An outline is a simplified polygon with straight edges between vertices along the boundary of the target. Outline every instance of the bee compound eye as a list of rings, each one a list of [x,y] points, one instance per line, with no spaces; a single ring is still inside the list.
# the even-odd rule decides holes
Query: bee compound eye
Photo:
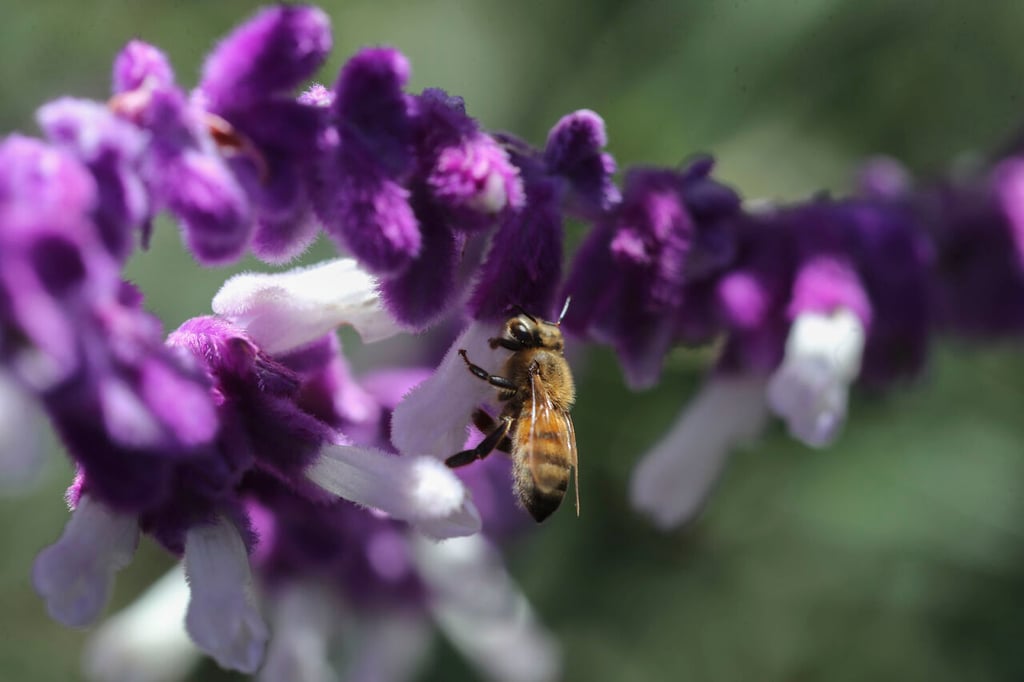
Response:
[[[508,329],[508,333],[517,338],[526,332],[526,327],[521,321],[514,319],[509,322],[507,329]]]

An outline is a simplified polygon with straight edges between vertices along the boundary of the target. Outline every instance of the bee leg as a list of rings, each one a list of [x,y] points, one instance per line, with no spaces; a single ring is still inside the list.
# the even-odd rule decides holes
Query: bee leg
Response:
[[[489,434],[474,448],[457,453],[447,458],[445,462],[448,467],[455,468],[469,464],[488,455],[506,437],[512,421],[509,417],[504,417],[493,431]]]
[[[477,429],[486,434],[494,431],[498,426],[494,419],[486,412],[481,409],[477,409],[472,416],[473,422]],[[495,449],[507,453],[511,453],[511,441],[507,435],[495,446]]]
[[[459,352],[472,374],[477,377],[504,391],[508,391],[514,394],[517,390],[515,385],[509,379],[496,375],[491,374],[481,367],[470,362],[465,349],[460,349]]]

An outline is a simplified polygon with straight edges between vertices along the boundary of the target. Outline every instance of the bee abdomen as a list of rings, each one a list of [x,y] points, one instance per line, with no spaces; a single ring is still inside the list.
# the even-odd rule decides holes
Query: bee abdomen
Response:
[[[559,507],[568,487],[571,467],[568,457],[561,450],[551,451],[541,445],[536,452],[523,451],[515,466],[516,489],[520,502],[537,522],[543,521]],[[544,441],[543,434],[539,441],[534,443],[535,449]]]
[[[526,509],[538,523],[542,522],[555,511],[558,509],[564,497],[565,491],[561,491],[544,493],[535,490],[532,496],[521,496],[521,501]]]

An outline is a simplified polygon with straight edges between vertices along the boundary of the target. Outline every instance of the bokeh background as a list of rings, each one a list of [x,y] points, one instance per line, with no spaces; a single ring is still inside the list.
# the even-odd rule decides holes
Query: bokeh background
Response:
[[[1024,358],[1016,345],[973,347],[946,341],[938,345],[925,377],[886,396],[858,396],[840,444],[820,453],[798,445],[775,423],[758,442],[736,453],[701,519],[668,535],[655,531],[626,504],[626,480],[639,455],[666,429],[698,385],[710,355],[676,351],[658,388],[640,395],[626,391],[611,352],[590,348],[578,363],[579,401],[575,414],[582,462],[583,517],[563,512],[506,551],[512,572],[565,648],[567,680],[1021,680],[1024,674]],[[413,89],[436,85],[460,95],[487,128],[512,130],[539,144],[560,115],[583,106],[602,113],[620,166],[643,162],[671,164],[704,150],[719,156],[718,176],[749,198],[799,199],[819,190],[844,191],[859,161],[875,153],[891,153],[925,176],[991,152],[1024,125],[1024,3],[893,0],[566,0],[547,2],[333,1],[321,3],[334,21],[336,50],[321,79],[331,83],[342,60],[363,44],[391,43],[406,52],[413,66]],[[34,132],[35,106],[62,93],[104,99],[113,55],[135,35],[167,49],[183,82],[193,85],[203,56],[213,42],[258,5],[246,2],[49,0],[5,5],[0,39],[0,130]],[[61,496],[71,470],[53,442],[35,482],[4,491],[0,503],[0,681],[75,680],[84,634],[51,623],[28,581],[33,556],[58,536],[68,515]],[[152,250],[136,256],[128,269],[168,328],[209,309],[209,300],[230,270],[201,270],[184,253],[173,225],[160,223]],[[112,607],[124,606],[170,563],[162,552],[145,540],[136,561],[118,578]],[[422,679],[471,680],[475,674],[440,637]],[[401,345],[370,351],[349,343],[357,368],[389,362],[406,350]],[[193,680],[240,680],[205,663]],[[309,258],[331,253],[321,242]]]

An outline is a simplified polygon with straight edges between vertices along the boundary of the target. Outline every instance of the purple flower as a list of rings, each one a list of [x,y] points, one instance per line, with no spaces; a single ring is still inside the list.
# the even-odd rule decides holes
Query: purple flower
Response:
[[[139,529],[170,506],[181,488],[181,475],[209,469],[209,445],[219,427],[206,383],[187,360],[164,347],[155,322],[139,309],[109,304],[80,312],[77,318],[78,351],[86,360],[71,379],[52,387],[39,397],[80,472],[69,498],[76,509],[61,541],[39,555],[33,578],[52,615],[65,624],[82,625],[95,619],[104,605],[112,574],[130,560]]]
[[[230,166],[245,187],[255,207],[257,224],[252,246],[256,255],[271,262],[285,262],[303,251],[315,237],[318,225],[313,221],[310,194],[326,111],[295,98],[295,89],[316,72],[328,55],[332,44],[329,19],[321,9],[301,5],[278,5],[262,10],[220,42],[204,63],[202,78],[194,98],[205,111],[227,124],[214,131],[223,151],[233,146],[235,152],[227,156]]]
[[[1024,265],[1022,261],[1021,196],[1021,161],[1010,159],[977,176],[951,179],[923,189],[905,199],[928,227],[934,246],[934,268],[933,291],[936,323],[941,331],[973,339],[995,338],[1018,335],[1024,330]]]
[[[301,578],[331,586],[352,609],[415,608],[423,602],[423,586],[414,569],[408,545],[406,525],[382,516],[369,513],[344,500],[325,506],[299,496],[282,484],[268,477],[252,476],[245,484],[252,503],[261,509],[254,516],[259,522],[260,547],[257,552],[257,567],[263,580],[274,586]]]
[[[790,298],[786,311],[790,323],[782,362],[774,372],[768,388],[769,401],[774,412],[786,421],[793,436],[809,445],[821,447],[833,441],[845,419],[849,386],[859,376],[865,340],[871,329],[873,308],[856,267],[858,233],[847,205],[821,200],[777,212],[774,219],[785,224],[795,244],[795,261]]]
[[[865,341],[863,365],[857,381],[873,388],[887,388],[902,380],[911,380],[920,375],[926,364],[932,336],[938,324],[933,280],[943,275],[936,271],[936,248],[926,232],[926,218],[900,201],[851,200],[845,205],[856,239],[854,263],[871,306],[870,330]]]
[[[344,66],[335,85],[331,109],[331,124],[338,134],[335,149],[325,151],[323,178],[317,203],[320,216],[329,234],[358,258],[373,272],[380,274],[395,273],[408,266],[420,251],[421,239],[419,227],[408,201],[410,194],[404,182],[412,167],[412,105],[402,90],[409,76],[409,65],[404,56],[391,48],[366,49],[353,57]]]
[[[373,531],[351,525],[343,534],[349,557],[322,552],[317,561],[334,561],[341,569],[318,581],[316,572],[291,573],[269,585],[257,580],[251,587],[265,605],[272,634],[269,639],[258,638],[267,651],[257,679],[310,681],[336,677],[365,680],[408,679],[426,660],[433,637],[431,619],[487,679],[520,680],[557,680],[561,655],[550,634],[538,623],[531,607],[511,580],[496,549],[481,538],[454,539],[437,545],[383,524]],[[197,653],[182,625],[192,603],[181,569],[172,570],[135,603],[101,624],[86,644],[85,670],[96,679],[181,680],[196,661]],[[338,576],[361,572],[357,568],[371,572],[383,586],[403,580],[415,581],[418,597],[402,602],[400,593],[369,592],[361,595],[337,591]],[[272,544],[282,531],[295,530],[298,542],[313,542],[316,536],[303,526],[260,524]],[[348,656],[337,657],[338,641],[359,637],[360,647],[343,647]],[[259,576],[265,566],[258,550],[253,564]],[[222,640],[247,629],[244,623],[241,629],[221,634]],[[253,647],[239,649],[239,653],[259,651]],[[358,583],[367,586],[365,574]],[[365,520],[362,513],[352,521]]]
[[[241,275],[229,281],[215,299],[214,307],[237,324],[248,326],[255,342],[286,358],[288,354],[321,341],[323,335],[341,323],[353,324],[367,341],[383,338],[398,331],[376,296],[377,282],[349,261],[342,261],[275,275]],[[476,530],[480,523],[460,484],[440,463],[423,457],[393,457],[372,448],[336,441],[322,443],[317,459],[300,473],[303,478],[336,495],[387,511],[394,516],[412,521],[424,532],[442,537]],[[308,400],[311,396],[300,391],[293,394],[296,401]],[[306,368],[308,378],[318,374],[315,366]]]
[[[341,350],[340,342],[336,334],[330,333],[319,341],[279,357],[281,363],[298,374],[301,380],[297,401],[301,408],[342,432],[355,443],[384,448],[388,446],[387,434],[381,431],[381,406],[356,380]]]
[[[787,312],[796,254],[791,226],[772,212],[758,216],[738,216],[727,223],[733,235],[732,255],[704,286],[697,288],[697,318],[711,317],[710,329],[722,329],[728,334],[713,374],[682,411],[669,431],[641,458],[630,479],[630,497],[633,507],[649,516],[661,529],[673,528],[690,520],[699,512],[733,449],[759,435],[767,417],[766,377],[782,360],[788,326]],[[663,351],[659,349],[655,367],[659,367]],[[708,324],[693,325],[698,329]]]
[[[438,89],[426,89],[415,99],[416,115],[414,125],[414,137],[418,168],[429,195],[440,207],[452,229],[471,232],[489,226],[506,207],[517,208],[523,205],[524,198],[518,169],[511,163],[507,153],[494,138],[480,131],[475,121],[467,116],[464,101]]]
[[[504,456],[493,456],[473,467],[463,467],[455,471],[472,494],[473,501],[481,516],[483,532],[491,539],[502,540],[527,528],[527,517],[520,508],[512,489],[512,477],[511,458]],[[433,371],[426,368],[414,368],[376,371],[362,378],[361,383],[380,408],[380,432],[376,442],[387,449],[394,450],[392,422],[394,410],[414,389],[432,376]],[[466,443],[476,444],[484,434],[475,433]]]
[[[114,116],[108,108],[96,102],[63,98],[42,107],[37,113],[39,125],[52,143],[75,155],[94,175],[98,198],[93,217],[105,245],[115,259],[123,263],[132,250],[134,232],[139,231],[146,238],[151,217],[150,194],[141,174],[143,154],[147,141],[146,136],[134,126]]]
[[[186,244],[197,259],[204,264],[218,264],[232,261],[240,257],[249,244],[252,232],[252,209],[245,191],[219,151],[211,131],[206,112],[188,100],[184,92],[175,85],[171,68],[164,55],[157,49],[139,41],[131,41],[115,59],[114,78],[114,96],[109,104],[115,114],[139,127],[148,134],[149,141],[144,153],[141,172],[151,192],[152,211],[167,209],[181,221]]]
[[[165,54],[154,46],[139,40],[131,40],[117,55],[113,66],[112,77],[113,90],[122,99],[139,96],[139,106],[145,106],[144,100],[148,91],[160,88],[173,86],[175,78],[172,68]],[[127,102],[117,102],[118,106],[134,110]]]
[[[500,137],[524,181],[525,204],[516,211],[506,211],[492,239],[467,305],[471,321],[450,347],[433,376],[421,384],[395,409],[392,438],[400,452],[429,452],[442,459],[464,448],[470,415],[477,407],[494,401],[495,389],[468,373],[458,351],[465,348],[474,363],[494,371],[501,367],[508,351],[491,349],[487,339],[497,335],[501,322],[519,305],[532,314],[551,319],[562,271],[563,212],[572,210],[574,198],[589,197],[590,207],[612,205],[618,196],[609,176],[615,165],[599,146],[605,139],[602,120],[591,112],[578,112],[563,119],[549,136],[547,152],[538,152],[513,136]],[[596,157],[601,163],[583,162]]]
[[[550,132],[544,152],[544,164],[549,174],[562,179],[569,187],[570,212],[592,219],[600,217],[620,201],[619,189],[613,184],[612,177],[616,170],[616,165],[612,156],[602,150],[608,145],[603,119],[591,110],[581,110],[564,116]]]
[[[224,435],[221,450],[230,458],[247,453],[256,469],[267,472],[315,499],[322,499],[324,491],[385,511],[392,515],[418,524],[426,531],[441,537],[462,532],[478,524],[472,507],[466,507],[463,488],[452,475],[425,458],[396,458],[372,449],[352,445],[325,422],[301,408],[301,377],[270,357],[242,329],[217,318],[196,318],[171,335],[170,343],[183,345],[205,361],[221,400],[221,409],[230,412],[221,419],[235,428]]]
[[[81,310],[92,296],[111,296],[118,286],[116,267],[102,246],[89,217],[97,201],[95,183],[89,171],[69,155],[30,138],[13,135],[0,144],[0,248],[4,261],[0,276],[0,355],[16,380],[35,390],[43,390],[72,376],[80,365],[75,326],[68,309]]]
[[[141,297],[118,279],[116,266],[102,241],[99,228],[90,221],[93,204],[80,189],[92,185],[91,175],[62,154],[25,138],[10,138],[0,152],[6,162],[0,234],[4,256],[0,290],[5,303],[2,321],[6,342],[2,356],[14,379],[36,394],[84,474],[90,494],[119,511],[136,512],[165,495],[170,461],[196,454],[196,449],[213,438],[217,425],[204,381],[190,362],[164,347],[159,322],[141,310]]]
[[[818,448],[835,440],[845,420],[849,388],[857,380],[880,386],[920,371],[929,334],[928,256],[917,221],[902,203],[879,197],[836,201],[820,199],[789,207],[770,208],[734,221],[735,253],[714,280],[714,313],[728,336],[712,377],[661,442],[642,458],[630,482],[633,504],[665,528],[685,522],[697,512],[732,448],[759,433],[768,407],[785,420],[793,437]]]
[[[405,57],[391,48],[377,48],[360,51],[342,68],[330,106],[331,122],[337,137],[326,140],[327,150],[318,185],[318,213],[334,239],[382,278],[382,292],[391,311],[405,326],[421,329],[436,321],[450,308],[464,282],[457,275],[468,237],[493,223],[496,218],[520,207],[523,201],[519,173],[502,148],[467,115],[462,100],[432,88],[415,97],[402,92],[410,71]]]
[[[628,383],[637,388],[650,386],[658,377],[664,356],[675,343],[706,343],[722,328],[713,315],[714,280],[734,259],[737,248],[736,222],[739,216],[739,199],[734,192],[710,178],[711,160],[700,159],[681,172],[650,168],[631,169],[626,178],[624,199],[619,206],[596,226],[577,254],[564,291],[573,298],[564,323],[570,331],[612,344],[617,349]]]
[[[377,680],[389,670],[413,669],[426,653],[429,613],[465,654],[490,676],[502,679],[551,679],[558,670],[557,650],[506,573],[495,548],[484,541],[435,543],[420,540],[407,526],[378,513],[369,513],[344,500],[327,503],[312,501],[272,475],[253,470],[240,485],[258,538],[252,554],[253,589],[267,605],[273,635],[268,642],[262,621],[254,619],[251,607],[237,601],[237,583],[250,584],[242,563],[228,574],[229,564],[197,572],[226,575],[219,587],[228,597],[201,591],[219,610],[210,615],[194,593],[188,611],[199,625],[189,627],[194,639],[226,666],[248,670],[267,646],[260,679],[318,679],[316,675],[336,675],[327,656],[337,638],[357,630],[369,639],[352,660],[342,660],[347,677],[362,675]],[[88,649],[87,666],[114,675],[132,671],[147,654],[173,673],[186,669],[195,657],[178,631],[160,627],[160,641],[142,641],[124,632],[125,623],[165,617],[150,610],[148,602],[175,613],[185,613],[189,596],[177,571],[166,578],[160,590],[102,626]],[[422,370],[394,370],[369,378],[362,392],[354,386],[316,386],[317,404],[323,406],[325,394],[334,393],[330,414],[347,404],[346,413],[374,414],[378,429],[364,428],[362,445],[377,444],[388,449],[386,430],[390,408],[427,373]],[[303,384],[315,381],[334,365],[328,359],[338,346],[322,341],[288,355],[286,361],[302,375]],[[214,624],[237,636],[226,646],[211,646]],[[505,490],[511,488],[506,471]]]
[[[499,323],[508,317],[513,305],[518,305],[538,316],[550,320],[561,272],[563,229],[558,195],[552,183],[527,183],[527,206],[507,219],[492,238],[488,254],[481,266],[479,279],[469,302],[470,315],[476,320]]]
[[[93,621],[104,604],[112,574],[130,559],[139,530],[149,533],[174,553],[183,554],[193,594],[185,624],[193,640],[223,666],[253,672],[262,660],[268,633],[251,595],[248,553],[256,541],[247,507],[249,479],[262,477],[307,498],[306,505],[342,497],[410,523],[437,538],[476,532],[481,522],[460,480],[434,457],[400,457],[369,447],[353,445],[336,427],[358,416],[358,410],[341,410],[338,415],[316,414],[316,383],[335,367],[329,354],[311,347],[342,322],[358,325],[366,338],[395,331],[375,294],[376,281],[344,262],[273,276],[241,275],[227,284],[216,305],[231,318],[202,317],[186,322],[163,343],[153,320],[137,308],[140,298],[123,289],[118,301],[85,301],[76,320],[77,339],[87,360],[70,380],[48,390],[42,400],[81,470],[69,497],[76,508],[62,539],[40,555],[33,578],[54,616],[72,625]],[[296,372],[269,355],[267,347],[295,365]]]
[[[182,221],[187,245],[198,260],[208,265],[236,260],[250,244],[257,256],[272,262],[288,261],[306,248],[317,233],[310,197],[319,172],[318,161],[326,124],[326,109],[296,97],[296,89],[321,66],[331,47],[329,19],[320,9],[297,5],[278,5],[261,11],[218,44],[205,63],[199,88],[189,97],[174,83],[173,72],[164,54],[140,41],[130,42],[115,60],[113,112],[148,133],[141,172],[152,195],[153,210],[168,209]],[[96,127],[89,121],[77,121],[77,128]]]
[[[208,57],[204,65],[200,88],[210,110],[219,113],[247,103],[262,104],[275,95],[289,95],[296,86],[313,75],[324,62],[332,47],[329,17],[320,9],[306,5],[278,5],[264,8],[222,40]]]

